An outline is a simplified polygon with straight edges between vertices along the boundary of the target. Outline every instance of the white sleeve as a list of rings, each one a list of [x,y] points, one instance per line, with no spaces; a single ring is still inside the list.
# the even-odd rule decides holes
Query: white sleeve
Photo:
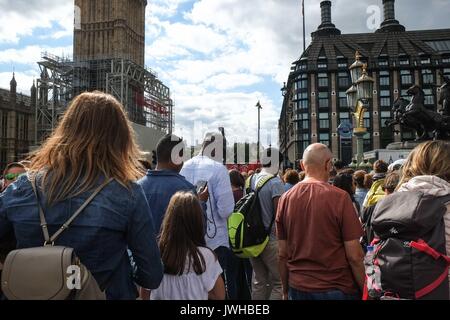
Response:
[[[201,276],[202,282],[205,289],[209,292],[213,289],[218,278],[222,273],[223,271],[215,254],[211,250],[204,248],[200,248],[201,252],[203,255],[205,260],[206,268],[205,272]]]

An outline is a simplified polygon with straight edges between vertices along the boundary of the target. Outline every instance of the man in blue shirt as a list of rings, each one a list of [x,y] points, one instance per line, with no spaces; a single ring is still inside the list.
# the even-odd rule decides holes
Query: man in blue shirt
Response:
[[[184,143],[182,139],[174,135],[169,134],[163,137],[158,143],[156,150],[157,163],[156,170],[149,170],[146,176],[137,182],[142,186],[153,216],[155,230],[159,233],[166,210],[171,198],[176,192],[183,191],[191,191],[196,193],[196,188],[182,176],[179,173],[183,165],[182,159],[182,155]],[[207,190],[200,195],[201,200],[207,201]]]

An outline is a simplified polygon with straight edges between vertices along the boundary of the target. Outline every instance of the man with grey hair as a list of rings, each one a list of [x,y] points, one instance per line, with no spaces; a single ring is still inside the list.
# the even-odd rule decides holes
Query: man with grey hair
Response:
[[[209,193],[209,198],[206,204],[207,209],[205,214],[206,226],[206,233],[205,238],[207,246],[217,254],[221,266],[224,271],[224,275],[228,299],[236,299],[237,295],[236,283],[236,267],[237,261],[230,248],[228,234],[227,221],[234,209],[234,199],[228,171],[222,163],[223,159],[223,151],[224,139],[222,133],[206,133],[200,154],[185,162],[180,174],[186,178],[190,183],[199,187],[206,186]]]
[[[333,156],[328,147],[322,144],[312,144],[305,150],[301,165],[306,174],[306,178],[287,193],[281,197],[276,218],[277,234],[279,241],[279,266],[283,287],[283,299],[300,300],[340,300],[357,299],[363,288],[364,282],[364,268],[363,261],[364,255],[359,240],[363,233],[361,224],[356,215],[349,194],[329,184],[329,173],[333,165],[332,161]]]

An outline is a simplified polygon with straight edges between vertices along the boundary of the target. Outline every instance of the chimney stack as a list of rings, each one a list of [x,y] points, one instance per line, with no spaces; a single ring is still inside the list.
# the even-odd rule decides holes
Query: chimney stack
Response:
[[[332,7],[331,1],[323,1],[320,3],[321,9],[322,26],[323,25],[330,24],[332,23],[331,14],[331,5]]]
[[[385,21],[390,20],[395,20],[395,0],[383,0],[384,11],[384,15]]]
[[[405,31],[405,27],[399,23],[400,22],[395,19],[395,0],[383,0],[384,14],[384,20],[381,25],[380,29],[376,31],[379,32],[401,32]]]
[[[335,27],[335,26],[332,22],[331,12],[331,8],[332,4],[331,1],[323,1],[320,3],[321,11],[321,23],[319,27],[318,26],[318,30],[313,33],[312,32],[312,37],[318,36],[339,35],[341,34],[341,31]]]

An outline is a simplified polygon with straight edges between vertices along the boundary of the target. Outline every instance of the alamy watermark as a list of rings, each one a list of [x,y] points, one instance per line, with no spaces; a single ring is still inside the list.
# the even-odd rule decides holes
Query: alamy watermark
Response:
[[[368,29],[373,31],[379,28],[382,19],[381,10],[380,6],[376,5],[371,5],[367,7],[366,12],[369,16],[366,21],[366,25]]]

